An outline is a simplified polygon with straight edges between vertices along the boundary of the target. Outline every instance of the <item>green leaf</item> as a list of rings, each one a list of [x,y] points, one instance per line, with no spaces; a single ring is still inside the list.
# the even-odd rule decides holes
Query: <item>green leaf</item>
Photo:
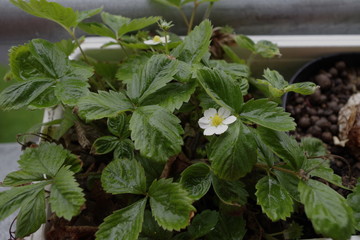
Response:
[[[102,36],[109,37],[116,39],[114,32],[105,25],[101,23],[92,22],[90,23],[81,23],[78,25],[80,29],[81,29],[87,33],[91,34],[96,35]]]
[[[140,162],[144,169],[146,173],[146,181],[147,189],[148,189],[154,180],[160,178],[161,175],[164,168],[165,164],[164,162],[160,162],[147,158],[143,157],[139,155],[135,155],[136,160]]]
[[[128,85],[127,92],[131,99],[137,100],[141,103],[146,97],[155,92],[166,85],[166,83],[170,82],[177,71],[176,67],[178,62],[171,60],[165,55],[153,55],[144,66],[141,70],[140,73],[136,74],[132,80]]]
[[[131,110],[134,108],[132,104],[126,96],[126,95],[120,92],[108,91],[110,92],[102,91],[98,91],[98,93],[91,93],[87,96],[80,99],[78,103],[80,114],[86,118],[86,119],[91,120],[99,119],[107,117],[114,117],[123,112]]]
[[[59,169],[63,166],[67,158],[71,156],[69,152],[62,147],[61,145],[57,145],[52,143],[45,142],[41,144],[36,148],[27,148],[21,156],[18,162],[21,168],[33,174],[45,174],[48,176],[53,177],[58,174]]]
[[[257,159],[257,152],[255,139],[253,134],[248,127],[243,124],[240,120],[238,120],[229,126],[229,130],[218,137],[212,139],[209,147],[208,154],[209,160],[211,161],[211,165],[214,172],[219,178],[226,180],[236,180],[250,172]]]
[[[255,100],[251,99],[244,104],[240,115],[248,120],[265,127],[268,128],[279,131],[285,131],[294,130],[296,126],[294,119],[290,117],[290,113],[286,112],[283,108],[278,106],[275,102],[270,101],[267,99],[261,99]]]
[[[247,49],[252,52],[255,52],[255,43],[248,37],[244,35],[236,35],[234,39],[239,46],[243,48]]]
[[[97,138],[94,143],[92,147],[92,152],[96,154],[106,154],[114,150],[117,146],[119,142],[119,138],[114,136],[102,136],[104,137]]]
[[[54,45],[68,56],[72,54],[77,47],[77,44],[73,41],[75,40],[69,39],[65,39],[58,42],[54,43]],[[82,41],[83,41],[83,39],[79,39]]]
[[[42,39],[35,39],[30,42],[29,46],[29,50],[36,60],[41,63],[45,70],[54,78],[60,78],[64,76],[67,72],[68,68],[68,60],[66,54],[58,48],[54,44]]]
[[[51,186],[49,202],[50,202],[51,208],[56,214],[57,216],[62,217],[68,220],[80,213],[82,207],[85,202],[84,194],[73,176],[75,174],[69,170],[69,166],[61,168],[53,179],[53,182]]]
[[[38,96],[33,100],[29,104],[29,108],[44,108],[53,107],[59,104],[60,102],[58,98],[56,97],[55,92],[55,88],[52,86],[50,86]]]
[[[255,52],[265,58],[271,58],[277,56],[281,56],[279,49],[277,45],[269,41],[265,40],[261,40],[257,42],[254,47],[255,47]]]
[[[99,13],[103,10],[103,7],[98,8],[89,10],[85,10],[85,11],[78,12],[78,16],[77,21],[79,23],[84,20],[93,16]]]
[[[288,86],[283,89],[287,92],[288,92],[292,91],[303,95],[309,95],[314,93],[319,87],[315,83],[311,82],[302,82],[300,83],[295,83]]]
[[[171,51],[170,55],[173,56],[179,60],[183,61],[187,63],[198,63],[207,52],[209,47],[211,34],[212,34],[212,28],[210,20],[204,20],[200,25],[195,27],[193,31],[188,34],[185,38],[183,42]]]
[[[199,81],[202,86],[209,96],[219,105],[228,109],[232,109],[237,112],[239,112],[243,104],[243,99],[242,92],[240,84],[231,77],[224,72],[220,70],[214,69],[205,68],[198,70],[197,75]]]
[[[287,190],[287,191],[293,199],[294,200],[298,202],[300,202],[300,197],[298,189],[298,187],[300,179],[296,176],[292,174],[287,173],[280,171],[275,170],[274,172],[277,178],[277,179],[283,188]],[[288,169],[289,169],[289,167],[283,166],[283,168]]]
[[[292,222],[287,229],[285,229],[283,234],[285,239],[300,239],[302,237],[303,233],[303,226],[300,225],[295,222]]]
[[[88,95],[91,92],[87,89],[91,86],[86,82],[82,81],[79,81],[79,79],[67,79],[61,81],[57,83],[55,91],[55,94],[59,100],[68,105],[73,106],[78,103],[79,99],[84,96]]]
[[[242,240],[246,232],[246,223],[242,216],[225,214],[226,213],[221,213],[217,224],[215,227],[215,229],[208,234],[205,239],[208,240]]]
[[[136,31],[144,28],[153,24],[157,22],[162,18],[160,17],[156,17],[152,16],[150,17],[146,17],[134,19],[125,24],[120,28],[119,28],[117,33],[119,37],[130,32]]]
[[[150,204],[152,211],[154,217],[158,224],[165,229],[170,231],[174,230],[178,231],[188,225],[190,221],[190,213],[196,209],[191,205],[192,201],[185,190],[181,186],[179,183],[173,183],[171,179],[160,179],[153,182],[149,189],[148,195],[150,196]]]
[[[7,176],[6,176],[3,182],[3,185],[6,186],[18,186],[23,184],[27,184],[35,181],[39,181],[44,180],[43,174],[41,173],[37,173],[29,172],[25,170],[20,170],[9,173]]]
[[[78,13],[73,10],[72,8],[68,8],[63,6],[58,3],[54,2],[49,2],[45,0],[31,0],[27,1],[23,0],[10,0],[12,4],[13,4],[24,11],[30,14],[38,17],[47,19],[55,22],[67,29],[71,27],[75,27],[77,25]]]
[[[16,231],[15,233],[17,238],[21,238],[25,237],[34,232],[38,230],[42,224],[46,222],[45,199],[45,192],[43,189],[36,194],[32,195],[32,198],[22,204],[22,206],[16,219]]]
[[[135,160],[121,159],[116,159],[111,162],[103,171],[101,178],[102,185],[105,191],[109,193],[116,194],[128,193],[137,194],[146,194],[146,181],[145,172],[143,168],[140,163]]]
[[[192,199],[197,200],[203,197],[208,191],[211,185],[211,174],[210,169],[208,165],[204,163],[196,163],[188,167],[181,173],[181,177],[180,182],[184,188],[188,191],[189,195]]]
[[[129,120],[126,114],[124,113],[118,115],[117,116],[112,118],[108,118],[107,122],[108,130],[114,135],[118,137],[125,138],[129,136]]]
[[[284,80],[283,76],[278,73],[277,71],[273,70],[271,70],[267,68],[267,69],[264,70],[264,74],[263,76],[267,82],[268,81],[270,84],[270,85],[277,89],[283,89],[289,85],[289,83],[288,82]]]
[[[33,80],[19,83],[11,85],[3,90],[0,94],[0,107],[4,110],[15,110],[23,107],[28,105],[35,100],[43,93],[55,83],[50,79],[40,79],[36,80]]]
[[[354,225],[355,229],[359,231],[360,231],[360,203],[359,205],[360,199],[360,185],[358,180],[358,183],[355,188],[353,192],[347,196],[347,201],[348,205],[352,208],[354,215],[355,220]]]
[[[219,216],[218,212],[209,210],[206,210],[201,213],[196,215],[192,221],[190,226],[188,227],[188,231],[192,238],[192,239],[196,239],[204,236],[214,229],[218,221]]]
[[[122,81],[126,84],[130,84],[133,78],[133,75],[137,74],[143,67],[148,61],[151,56],[150,54],[143,53],[139,55],[133,55],[128,58],[123,62],[120,65],[116,74],[116,78],[121,81]]]
[[[131,20],[132,19],[121,16],[113,15],[109,13],[105,12],[102,12],[101,15],[102,21],[111,28],[111,30],[115,33],[116,37],[117,38],[118,38],[117,33],[119,29]]]
[[[210,63],[211,67],[216,68],[223,71],[228,74],[236,78],[246,78],[250,76],[250,70],[248,66],[244,64],[234,63],[229,63],[224,60],[210,60]]]
[[[240,181],[239,180],[231,181],[222,180],[214,175],[212,175],[212,182],[214,190],[216,194],[222,202],[223,202],[228,205],[240,206],[244,206],[247,202],[248,193],[245,189],[245,185]]]
[[[151,94],[143,100],[142,105],[158,105],[163,107],[167,109],[172,112],[176,109],[180,109],[180,108],[184,102],[188,102],[191,96],[195,92],[196,86],[196,82],[191,82],[183,84],[174,82],[175,83],[169,83],[164,87],[156,91],[155,93]]]
[[[167,6],[179,7],[183,4],[181,4],[181,0],[154,0],[154,1]]]
[[[140,232],[141,231],[144,218],[144,212],[147,200],[147,198],[143,198],[145,199],[140,200],[125,208],[116,211],[111,215],[105,218],[103,223],[99,227],[99,229],[96,233],[96,240],[108,239],[121,240],[137,240]]]
[[[300,197],[301,201],[304,205],[306,214],[310,219],[315,230],[327,237],[344,240],[349,239],[354,230],[354,219],[352,210],[344,198],[328,186],[320,182],[311,179],[306,182],[300,181],[298,188],[300,193]]]
[[[34,198],[39,192],[43,191],[44,187],[50,183],[48,181],[44,181],[42,182],[29,185],[11,188],[10,190],[5,190],[7,191],[0,192],[0,221],[3,220],[20,207],[25,206],[27,202]]]
[[[311,137],[304,137],[302,138],[301,139],[301,146],[306,153],[307,156],[312,157],[324,156],[328,154],[328,149],[327,151],[326,146],[320,139]]]
[[[275,162],[278,162],[279,160],[277,157],[270,149],[261,139],[256,133],[256,131],[254,131],[256,143],[257,143],[258,151],[257,150],[258,156],[258,161],[266,163],[269,166],[273,166]]]
[[[142,228],[142,232],[140,233],[140,237],[146,237],[146,239],[167,240],[171,239],[172,235],[172,232],[164,230],[164,229],[159,226],[152,215],[150,210],[145,210],[144,215],[144,220]]]
[[[123,139],[121,140],[120,140],[115,148],[114,153],[114,159],[119,158],[127,158],[132,159],[134,156],[134,143],[129,139]]]
[[[240,58],[239,57],[233,50],[232,48],[226,45],[221,45],[222,48],[227,56],[234,62],[240,64],[244,64],[245,62],[245,60]]]
[[[257,190],[255,194],[257,198],[257,202],[261,207],[263,212],[273,221],[277,221],[281,219],[285,221],[287,217],[290,217],[293,210],[293,203],[292,199],[289,194],[279,183],[276,179],[268,176],[261,178],[256,185]]]
[[[283,132],[276,131],[266,128],[262,127],[258,127],[257,130],[259,135],[264,143],[278,156],[288,164],[291,168],[295,170],[299,170],[302,166],[306,160],[306,158],[303,149],[299,145],[294,138]]]
[[[170,157],[179,153],[180,152],[183,141],[180,135],[184,132],[180,124],[180,120],[174,115],[167,110],[159,106],[145,106],[137,108],[134,112],[130,122],[131,137],[135,144],[135,149],[140,150],[141,154],[152,159],[165,162]]]

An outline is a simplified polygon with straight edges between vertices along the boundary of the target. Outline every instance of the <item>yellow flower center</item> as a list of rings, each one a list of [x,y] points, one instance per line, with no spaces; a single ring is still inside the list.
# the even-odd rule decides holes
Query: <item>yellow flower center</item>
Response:
[[[154,42],[161,42],[161,40],[160,36],[156,35],[155,35],[153,39]]]
[[[211,117],[211,125],[216,127],[220,125],[223,121],[224,119],[217,114],[216,113],[214,117]]]

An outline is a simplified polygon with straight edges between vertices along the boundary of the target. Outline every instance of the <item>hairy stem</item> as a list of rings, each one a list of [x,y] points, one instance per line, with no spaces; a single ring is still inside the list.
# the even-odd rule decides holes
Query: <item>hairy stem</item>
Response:
[[[196,1],[198,0],[195,0],[194,3],[194,5],[191,16],[188,27],[188,35],[191,32],[193,24],[194,24],[194,21],[197,9],[199,5],[200,4]]]

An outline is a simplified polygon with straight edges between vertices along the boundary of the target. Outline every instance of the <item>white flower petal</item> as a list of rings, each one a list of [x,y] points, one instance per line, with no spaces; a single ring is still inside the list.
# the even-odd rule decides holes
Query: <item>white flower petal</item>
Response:
[[[200,128],[205,129],[211,126],[209,123],[205,123],[199,122],[198,123],[200,127]]]
[[[204,131],[204,135],[206,136],[210,136],[214,134],[215,134],[216,130],[216,127],[211,126],[211,127],[206,128]]]
[[[220,134],[224,133],[228,128],[228,126],[226,125],[220,124],[222,125],[220,125],[216,127],[215,134],[219,135]]]
[[[223,124],[227,124],[227,125],[232,123],[236,121],[238,119],[236,117],[232,115],[232,116],[227,117],[224,121],[223,119]]]
[[[216,109],[212,108],[208,108],[210,109],[205,110],[204,115],[207,119],[208,118],[215,116],[216,113],[217,115],[217,113]]]
[[[227,109],[222,107],[218,110],[218,115],[222,117],[223,118],[228,118],[226,117],[230,116],[231,112]]]
[[[169,44],[170,40],[168,34],[165,39],[165,37],[160,37],[160,41],[163,43],[166,43],[166,39]]]
[[[152,40],[148,40],[144,41],[144,44],[149,45],[157,45],[161,42],[155,42]]]
[[[211,121],[211,119],[206,117],[203,117],[199,119],[198,122],[201,123],[199,122],[204,123],[205,123],[209,124]]]

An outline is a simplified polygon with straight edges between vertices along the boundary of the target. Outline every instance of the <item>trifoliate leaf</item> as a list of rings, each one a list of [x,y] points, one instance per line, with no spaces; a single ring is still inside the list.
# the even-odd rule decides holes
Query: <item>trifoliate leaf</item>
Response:
[[[306,157],[303,150],[299,145],[294,138],[283,132],[275,131],[267,128],[261,127],[257,127],[257,131],[262,141],[278,156],[285,162],[294,170],[299,170],[306,161]]]
[[[146,181],[145,172],[143,168],[140,163],[135,160],[121,159],[115,159],[104,169],[101,178],[102,185],[105,191],[109,193],[116,194],[128,193],[137,194],[146,194]]]
[[[114,150],[117,146],[119,142],[120,141],[118,137],[112,136],[102,136],[104,137],[97,138],[94,143],[92,147],[92,152],[96,154],[106,154]]]
[[[62,167],[66,160],[68,158],[72,156],[69,151],[64,149],[62,146],[46,142],[41,144],[36,148],[27,148],[21,156],[18,162],[21,168],[22,169],[33,174],[45,174],[50,177],[53,177],[58,174],[59,169]]]
[[[257,42],[254,47],[255,47],[255,52],[265,58],[271,58],[277,56],[281,56],[279,49],[277,45],[269,41],[265,40],[261,40]]]
[[[195,208],[191,205],[192,201],[185,190],[181,186],[179,183],[173,183],[171,179],[160,179],[153,182],[149,189],[148,195],[150,196],[150,205],[152,212],[153,216],[160,226],[169,231],[174,230],[179,230],[186,227],[190,222],[190,218],[191,212],[195,211]]]
[[[247,191],[245,190],[245,186],[241,181],[237,180],[233,181],[229,181],[220,179],[214,175],[212,175],[212,182],[214,190],[219,199],[226,204],[231,205],[238,206],[242,206],[246,204],[248,195]]]
[[[257,198],[257,202],[261,207],[263,212],[273,221],[277,221],[281,219],[286,221],[286,218],[290,216],[293,211],[293,203],[292,199],[289,194],[279,183],[276,179],[271,177],[266,176],[260,179],[256,185],[257,190],[255,194]]]
[[[173,56],[179,60],[183,61],[187,63],[198,63],[207,52],[209,47],[211,34],[212,34],[212,28],[211,24],[209,20],[204,20],[201,24],[195,27],[193,31],[188,34],[185,38],[183,42],[171,51],[170,55]]]
[[[360,203],[359,205],[360,199],[360,186],[359,181],[353,192],[347,196],[347,201],[348,205],[352,208],[354,215],[355,221],[354,226],[356,230],[360,231]]]
[[[155,92],[166,85],[166,83],[170,82],[177,71],[176,67],[178,62],[171,60],[165,55],[153,55],[143,67],[138,74],[134,75],[132,81],[128,84],[127,89],[128,96],[133,100],[137,100],[141,103],[146,97]]]
[[[211,175],[210,168],[207,164],[203,163],[195,163],[187,168],[181,173],[181,177],[180,182],[184,188],[188,191],[189,195],[192,199],[197,200],[203,197],[208,191],[211,185]]]
[[[172,232],[165,230],[159,226],[152,215],[150,210],[145,210],[144,215],[144,220],[142,228],[142,231],[139,236],[149,240],[151,239],[162,240],[167,240],[171,239],[172,235]]]
[[[188,102],[191,96],[194,92],[196,87],[196,82],[191,82],[183,84],[173,82],[175,83],[169,83],[164,87],[158,90],[154,93],[150,95],[143,100],[142,105],[158,105],[163,107],[167,109],[172,112],[176,109],[180,109],[180,108],[184,102]]]
[[[147,200],[147,198],[138,201],[129,206],[122,209],[116,211],[112,214],[104,219],[104,221],[99,227],[99,229],[96,233],[96,240],[108,239],[121,240],[137,240],[142,227],[144,216],[144,212]]]
[[[19,109],[30,104],[31,102],[35,100],[49,88],[55,84],[51,79],[35,79],[29,81],[18,83],[11,85],[3,90],[0,94],[0,107],[4,110],[14,110]]]
[[[245,225],[246,227],[246,223],[245,221],[241,215],[230,215],[223,213],[221,213],[217,224],[214,230],[207,234],[205,239],[210,240],[242,240],[246,232]]]
[[[53,107],[59,104],[60,102],[58,98],[56,97],[55,92],[55,88],[53,87],[49,87],[44,91],[42,93],[29,103],[29,108],[48,108]]]
[[[278,106],[275,102],[270,101],[267,99],[259,99],[255,100],[251,99],[244,104],[240,115],[248,120],[265,127],[268,128],[279,131],[285,131],[294,130],[296,126],[294,119],[290,117],[290,113],[286,112],[283,108]]]
[[[49,202],[50,202],[51,208],[56,214],[57,216],[62,217],[68,220],[80,213],[82,205],[86,202],[82,190],[79,186],[74,177],[74,172],[70,171],[68,166],[61,168],[53,179],[52,185],[51,186]]]
[[[50,183],[48,181],[44,181],[42,182],[28,185],[24,186],[14,187],[9,190],[4,191],[0,193],[0,221],[4,219],[14,212],[16,210],[21,207],[26,205],[27,201],[30,201],[36,197],[39,193],[43,191],[44,187]]]
[[[108,91],[110,92],[102,91],[98,91],[98,93],[91,93],[87,96],[80,99],[78,103],[80,114],[86,118],[86,119],[91,120],[99,119],[107,117],[115,117],[119,114],[126,111],[132,110],[134,107],[130,101],[126,96],[126,95],[120,92]]]
[[[190,226],[188,227],[188,231],[192,238],[192,239],[196,239],[204,236],[214,229],[218,221],[219,216],[218,212],[209,210],[206,210],[201,213],[196,215],[192,221]]]
[[[199,81],[202,86],[208,95],[219,105],[228,109],[232,109],[237,112],[239,112],[243,104],[243,99],[241,87],[239,83],[234,80],[231,76],[220,70],[207,68],[202,69],[198,70],[197,75]]]
[[[152,105],[137,108],[134,112],[130,122],[131,137],[135,144],[135,149],[140,150],[141,154],[152,159],[165,162],[169,157],[178,154],[181,150],[181,146],[183,141],[180,135],[184,132],[180,124],[180,120],[174,115],[167,110],[159,106]]]
[[[208,155],[214,173],[220,178],[226,180],[236,180],[250,172],[257,159],[257,151],[256,144],[252,131],[239,120],[230,125],[228,130],[220,136],[213,138],[208,149]]]
[[[306,182],[300,181],[298,188],[300,194],[300,198],[305,207],[305,213],[311,221],[315,230],[327,237],[330,237],[335,239],[344,240],[349,239],[354,230],[354,220],[353,211],[344,198],[328,186],[320,182],[311,179]]]
[[[42,224],[46,222],[45,199],[45,192],[43,189],[36,194],[32,195],[32,198],[27,201],[23,203],[16,220],[16,231],[15,233],[17,238],[21,238],[25,237],[34,232],[38,230]]]

